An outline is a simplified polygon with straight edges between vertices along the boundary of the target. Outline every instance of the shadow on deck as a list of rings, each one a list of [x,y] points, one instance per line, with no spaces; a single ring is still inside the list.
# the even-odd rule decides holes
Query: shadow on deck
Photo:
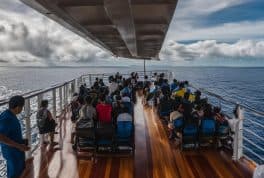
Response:
[[[68,113],[61,117],[61,122],[60,133],[58,136],[59,145],[52,147],[51,146],[40,148],[34,153],[34,159],[32,163],[28,165],[25,178],[31,178],[35,177],[42,178],[130,178],[150,178],[154,177],[161,178],[174,178],[178,177],[189,178],[212,178],[223,177],[228,178],[251,177],[254,169],[255,165],[244,159],[238,162],[232,161],[231,156],[227,152],[210,149],[206,149],[186,151],[182,152],[176,143],[172,143],[168,141],[167,131],[154,111],[150,108],[143,108],[140,97],[135,107],[134,113],[135,119],[135,155],[128,157],[98,157],[94,162],[90,160],[78,160],[75,153],[72,149],[70,141],[71,127],[70,114]]]

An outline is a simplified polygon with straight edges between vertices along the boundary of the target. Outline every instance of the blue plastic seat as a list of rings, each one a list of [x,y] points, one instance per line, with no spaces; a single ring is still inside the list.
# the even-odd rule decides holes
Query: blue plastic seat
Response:
[[[183,128],[184,121],[183,117],[179,117],[181,118],[178,118],[174,120],[173,121],[174,128],[177,129]]]
[[[117,127],[116,134],[118,140],[119,138],[122,139],[130,138],[132,134],[133,125],[131,121],[121,121],[117,122]]]
[[[207,135],[213,135],[215,133],[216,129],[216,121],[212,118],[206,118],[202,119],[200,127],[200,133]]]
[[[198,130],[196,126],[194,125],[188,125],[184,127],[183,132],[183,137],[187,136],[190,137],[191,136],[192,137],[196,137],[197,135]]]

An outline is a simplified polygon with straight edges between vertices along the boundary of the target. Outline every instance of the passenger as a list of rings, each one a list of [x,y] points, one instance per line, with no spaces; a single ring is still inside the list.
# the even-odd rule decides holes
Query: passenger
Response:
[[[195,93],[195,97],[194,104],[196,105],[200,105],[201,103],[201,92],[198,90],[196,90]]]
[[[174,97],[179,97],[183,98],[186,91],[186,89],[184,87],[184,83],[181,82],[179,85],[179,90],[175,91],[173,94]]]
[[[214,107],[213,110],[214,117],[217,122],[217,123],[222,124],[226,123],[228,121],[224,118],[226,117],[221,113],[221,108],[219,107]]]
[[[184,95],[184,97],[182,103],[183,108],[184,112],[183,111],[184,118],[188,119],[191,118],[191,114],[193,109],[193,105],[192,104],[189,100],[190,93],[188,92],[187,91]]]
[[[72,122],[76,122],[74,121],[78,120],[79,114],[80,105],[79,101],[79,97],[78,93],[75,93],[73,96],[71,103],[70,102],[72,114],[71,119]]]
[[[172,103],[173,103],[171,99],[168,96],[164,95],[163,98],[160,99],[160,103],[158,108],[159,114],[161,117],[167,119],[168,116],[169,118],[170,113],[173,108]]]
[[[127,81],[125,81],[123,85],[124,87],[120,92],[120,93],[123,97],[123,94],[126,94],[127,96],[131,96],[131,90],[129,86],[129,82]]]
[[[37,125],[39,130],[40,138],[40,143],[43,145],[49,143],[45,140],[46,134],[49,134],[50,139],[50,143],[51,145],[55,145],[54,138],[55,129],[57,124],[55,120],[53,118],[51,113],[48,109],[48,100],[42,100],[41,103],[41,108],[38,110],[36,118],[37,118]]]
[[[118,85],[116,81],[116,79],[112,79],[112,80],[109,86],[109,93],[112,94],[118,89]]]
[[[99,82],[98,83],[100,87],[104,87],[105,85],[103,81],[103,79],[99,79]]]
[[[164,79],[162,85],[161,86],[161,90],[164,96],[165,95],[169,95],[170,93],[170,87],[168,83],[168,80],[166,79]]]
[[[99,122],[106,123],[110,123],[112,120],[112,107],[111,105],[106,103],[105,101],[105,97],[106,96],[102,95],[101,94],[99,102],[96,107],[97,117]]]
[[[123,109],[123,107],[121,97],[119,94],[117,97],[116,95],[116,100],[117,101],[113,102],[113,112],[112,112],[114,124],[116,123],[117,118],[120,113],[122,113]]]
[[[83,119],[90,120],[91,120],[91,125],[93,125],[93,124],[96,119],[96,111],[94,107],[92,105],[93,100],[91,96],[87,96],[85,99],[85,105],[82,106],[80,110],[80,114],[78,115],[80,115],[79,120]]]
[[[10,178],[17,178],[21,176],[22,175],[25,168],[25,151],[29,151],[30,149],[31,148],[26,145],[25,140],[23,140],[21,127],[18,118],[15,116],[20,113],[21,113],[22,110],[25,102],[24,98],[21,96],[14,96],[10,99],[9,104],[9,109],[5,110],[0,116],[0,140],[2,152],[2,154],[7,164],[7,177]]]
[[[171,92],[175,90],[176,89],[178,85],[178,81],[175,79],[173,79],[173,81],[170,86],[170,90]]]
[[[178,119],[183,117],[183,110],[182,105],[174,105],[174,109],[173,110],[170,114],[170,121],[168,125],[170,135],[169,133],[169,139],[171,139],[175,138],[176,134],[175,136],[174,127],[174,120]]]

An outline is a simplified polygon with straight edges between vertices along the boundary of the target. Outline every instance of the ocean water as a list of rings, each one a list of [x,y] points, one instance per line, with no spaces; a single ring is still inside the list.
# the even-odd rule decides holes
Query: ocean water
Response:
[[[171,67],[167,68],[147,67],[147,70],[156,69],[165,69],[173,71],[175,78],[179,80],[187,80],[192,84],[200,88],[202,88],[222,96],[227,99],[249,106],[259,111],[264,112],[264,68],[249,68],[227,67]],[[110,73],[119,71],[120,72],[130,72],[134,70],[142,70],[143,67],[81,67],[71,68],[63,67],[41,68],[25,67],[21,68],[13,67],[0,67],[0,100],[16,93],[22,93],[28,91],[42,88],[46,88],[51,85],[75,78],[86,73]],[[245,111],[245,116],[244,127],[252,131],[254,131],[262,138],[264,138],[264,120],[263,116],[258,115]],[[220,105],[226,113],[231,115],[234,106],[235,105],[220,101],[213,97],[209,97],[209,101],[216,105]],[[264,143],[257,137],[248,132],[244,132],[244,136],[251,141],[257,144],[260,148],[264,149]],[[245,140],[244,143],[247,147],[256,152],[263,158],[264,156],[264,152],[254,146]],[[257,162],[263,164],[264,162],[249,151],[245,150],[245,154],[253,159]]]

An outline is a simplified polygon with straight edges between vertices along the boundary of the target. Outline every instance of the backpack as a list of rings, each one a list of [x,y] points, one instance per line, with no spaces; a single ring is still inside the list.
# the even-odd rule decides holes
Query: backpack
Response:
[[[37,126],[40,128],[44,128],[46,126],[46,122],[48,118],[48,114],[47,109],[43,109],[39,110],[36,117],[37,119]]]

